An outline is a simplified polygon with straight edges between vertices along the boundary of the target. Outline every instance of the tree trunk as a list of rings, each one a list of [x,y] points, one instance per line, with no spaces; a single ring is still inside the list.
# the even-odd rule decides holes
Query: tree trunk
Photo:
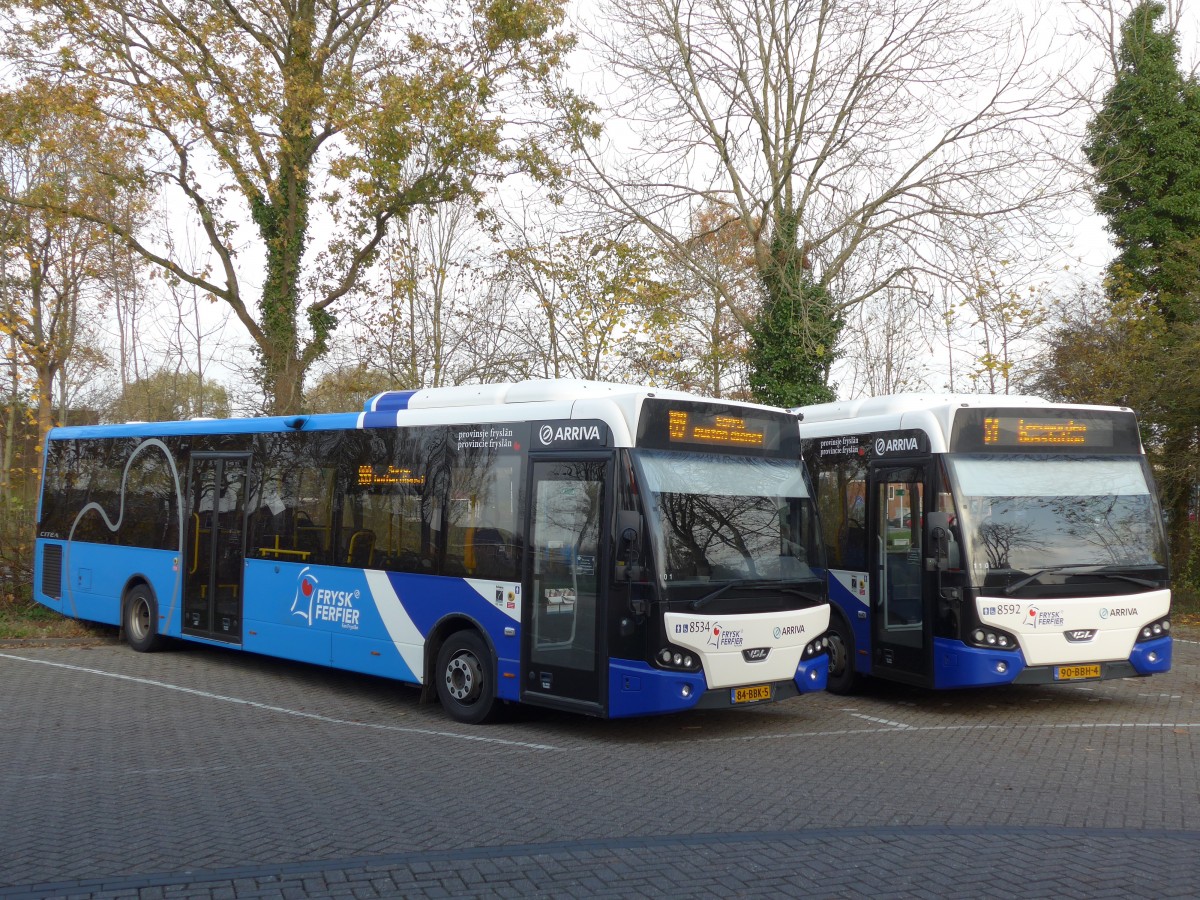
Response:
[[[304,367],[294,354],[279,351],[268,363],[267,376],[267,385],[269,392],[269,412],[274,415],[294,415],[303,411],[303,397]]]

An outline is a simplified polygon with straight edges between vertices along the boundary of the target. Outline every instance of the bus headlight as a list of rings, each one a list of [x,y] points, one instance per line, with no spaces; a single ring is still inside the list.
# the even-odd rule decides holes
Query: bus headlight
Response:
[[[802,652],[801,660],[807,660],[827,652],[828,646],[828,638],[824,635],[822,635],[806,644]]]
[[[989,649],[1014,650],[1018,648],[1018,641],[1012,634],[990,626],[984,625],[973,630],[970,635],[970,643],[976,646]]]
[[[1169,617],[1165,617],[1146,624],[1140,629],[1137,641],[1142,642],[1156,639],[1169,634],[1170,628],[1170,621]]]
[[[696,653],[677,647],[668,646],[661,649],[655,656],[655,661],[660,667],[692,672],[700,671],[700,661]]]

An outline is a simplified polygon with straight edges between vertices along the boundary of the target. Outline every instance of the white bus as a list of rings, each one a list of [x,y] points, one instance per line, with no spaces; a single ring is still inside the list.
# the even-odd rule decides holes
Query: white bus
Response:
[[[864,674],[934,688],[1083,681],[1167,672],[1171,663],[1169,569],[1162,516],[1133,411],[1123,408],[1054,404],[1034,397],[909,394],[800,407],[802,451],[813,481],[827,558],[831,607],[829,687],[836,692],[849,692]]]
[[[421,686],[461,722],[483,722],[508,701],[616,717],[718,707],[741,707],[823,689],[828,667],[822,639],[829,619],[813,506],[802,468],[795,415],[783,410],[623,385],[557,380],[389,392],[373,397],[356,413],[58,428],[47,436],[35,562],[35,599],[69,616],[119,625],[135,651],[157,649],[168,638],[213,644],[387,677]]]

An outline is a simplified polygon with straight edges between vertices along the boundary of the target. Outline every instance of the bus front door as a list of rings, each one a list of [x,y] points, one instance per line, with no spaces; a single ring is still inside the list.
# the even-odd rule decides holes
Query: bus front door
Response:
[[[872,671],[881,676],[916,684],[927,684],[930,676],[929,616],[925,601],[927,595],[923,540],[925,501],[926,465],[911,466],[873,470],[871,479],[873,491],[870,513],[872,519],[871,573]]]
[[[192,456],[190,483],[182,630],[186,634],[235,643],[241,643],[243,595],[245,495],[249,457],[197,453]]]
[[[606,454],[536,459],[532,462],[528,505],[530,524],[526,558],[523,612],[523,660],[522,699],[532,703],[602,715],[605,701],[603,687],[607,672],[603,619],[605,566],[601,557],[607,544],[608,475],[611,457]]]

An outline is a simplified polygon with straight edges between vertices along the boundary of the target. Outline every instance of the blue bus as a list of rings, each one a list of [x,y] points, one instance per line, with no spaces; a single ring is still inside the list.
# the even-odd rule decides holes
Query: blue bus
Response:
[[[206,643],[391,678],[418,686],[459,722],[481,723],[516,701],[609,718],[757,704],[824,689],[828,669],[823,637],[829,618],[814,508],[800,458],[795,416],[783,410],[623,385],[567,380],[538,381],[389,392],[371,398],[360,413],[69,427],[52,429],[46,442],[34,572],[34,598],[67,616],[118,626],[134,651],[157,650],[172,639]]]
[[[1090,681],[1166,672],[1171,664],[1170,585],[1163,519],[1133,411],[1126,408],[1054,404],[1035,397],[907,394],[801,407],[803,452],[813,483],[823,534],[831,605],[829,689],[847,694],[865,675],[933,688]]]

